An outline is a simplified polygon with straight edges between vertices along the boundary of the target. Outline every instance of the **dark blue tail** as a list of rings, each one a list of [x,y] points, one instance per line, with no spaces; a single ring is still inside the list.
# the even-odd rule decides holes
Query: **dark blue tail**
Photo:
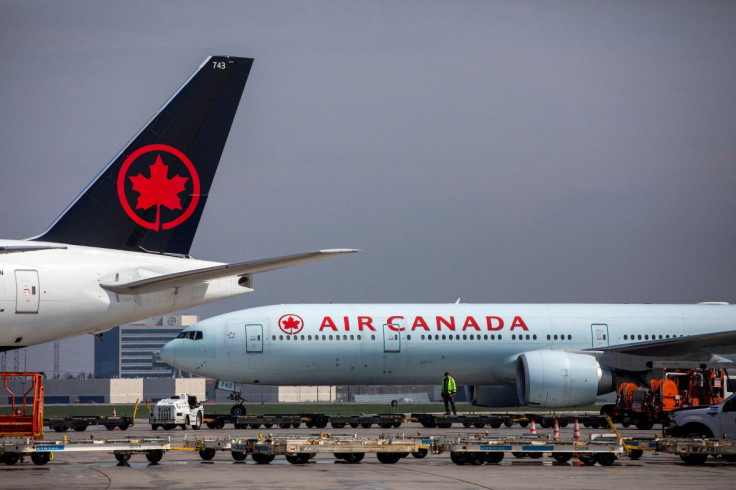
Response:
[[[126,250],[178,254],[188,254],[252,64],[254,59],[220,56],[209,57],[147,124],[44,233],[33,240]]]

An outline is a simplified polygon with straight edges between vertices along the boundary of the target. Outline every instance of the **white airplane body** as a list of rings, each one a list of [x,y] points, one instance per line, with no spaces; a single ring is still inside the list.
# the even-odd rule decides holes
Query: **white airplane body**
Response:
[[[347,253],[355,250],[325,250],[269,259],[231,264],[199,260],[189,257],[189,250],[253,60],[244,58],[210,56],[148,123],[44,233],[28,240],[0,240],[0,350],[10,350],[81,334],[103,332],[118,325],[251,292],[252,274],[306,263]]]
[[[437,384],[447,370],[461,385],[474,385],[475,403],[488,406],[533,405],[549,408],[592,404],[597,396],[615,390],[618,377],[644,377],[658,362],[688,362],[696,365],[722,362],[721,354],[736,351],[736,306],[721,304],[677,305],[539,304],[329,304],[323,305],[277,305],[248,309],[207,319],[189,327],[161,350],[161,358],[175,367],[204,376],[243,384],[286,385],[346,385]]]

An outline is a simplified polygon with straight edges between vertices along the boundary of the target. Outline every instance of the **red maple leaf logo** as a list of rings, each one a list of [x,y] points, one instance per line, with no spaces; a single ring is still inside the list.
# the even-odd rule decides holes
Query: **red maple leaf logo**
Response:
[[[279,320],[278,324],[280,329],[285,333],[291,335],[298,333],[302,330],[304,326],[304,322],[300,316],[291,314],[287,314],[282,316]]]
[[[133,185],[132,189],[140,194],[137,200],[136,209],[141,209],[146,210],[153,206],[157,206],[156,213],[156,220],[153,227],[157,232],[160,228],[160,214],[161,206],[164,206],[171,210],[182,209],[181,200],[177,195],[185,190],[185,184],[188,178],[176,175],[169,179],[168,176],[168,166],[162,162],[161,156],[157,156],[155,163],[149,166],[150,173],[150,177],[146,177],[142,174],[129,177]]]

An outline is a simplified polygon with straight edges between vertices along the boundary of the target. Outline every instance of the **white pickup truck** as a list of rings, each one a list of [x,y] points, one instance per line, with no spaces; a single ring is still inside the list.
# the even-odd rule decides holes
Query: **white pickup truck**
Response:
[[[689,407],[674,410],[668,413],[669,423],[666,433],[674,437],[695,437],[736,439],[736,392],[719,404],[706,407]]]
[[[196,396],[184,394],[180,394],[159,401],[152,409],[149,416],[149,420],[152,430],[156,430],[159,426],[167,430],[171,430],[178,426],[185,430],[190,426],[197,431],[201,427],[204,414],[204,408],[202,404],[198,402]]]

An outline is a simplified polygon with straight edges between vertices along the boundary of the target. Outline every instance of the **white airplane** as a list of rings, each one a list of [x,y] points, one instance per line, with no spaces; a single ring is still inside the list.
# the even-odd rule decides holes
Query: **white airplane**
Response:
[[[210,318],[188,327],[161,349],[161,359],[185,371],[232,383],[275,385],[378,385],[439,384],[445,371],[449,371],[460,385],[474,386],[474,403],[483,406],[508,406],[567,407],[593,404],[597,396],[616,390],[618,378],[643,380],[653,368],[671,364],[712,365],[728,361],[719,355],[736,351],[736,306],[718,303],[690,305],[522,304],[367,304],[281,305],[252,308]],[[245,411],[241,404],[234,406],[234,413]]]
[[[326,250],[242,263],[228,264],[193,259],[188,254],[253,61],[246,58],[214,56],[208,58],[142,129],[43,234],[24,240],[0,240],[0,352],[86,333],[100,333],[118,325],[251,292],[253,274],[310,262],[348,253],[355,250]]]

